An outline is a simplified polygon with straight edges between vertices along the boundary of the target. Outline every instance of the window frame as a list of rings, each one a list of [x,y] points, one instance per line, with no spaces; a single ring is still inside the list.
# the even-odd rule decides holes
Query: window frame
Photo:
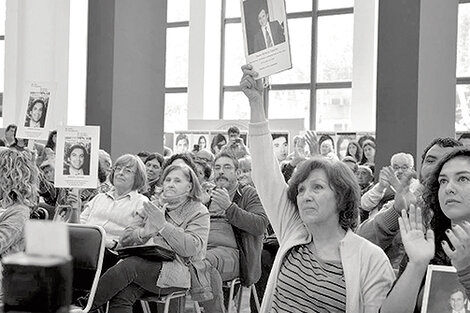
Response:
[[[312,11],[306,11],[287,13],[287,19],[305,18],[307,17],[312,19],[311,40],[311,56],[310,63],[311,67],[310,76],[310,83],[301,83],[271,84],[269,87],[270,90],[310,90],[310,102],[309,107],[310,111],[308,124],[310,129],[316,129],[316,120],[317,98],[316,94],[318,90],[327,89],[337,89],[352,88],[352,80],[345,81],[317,82],[317,66],[318,44],[318,18],[325,16],[334,16],[348,14],[354,14],[354,7],[350,7],[330,9],[318,10],[318,0],[312,0]],[[220,68],[219,119],[223,119],[224,115],[224,92],[242,91],[239,86],[225,85],[224,79],[225,69],[225,33],[227,24],[237,23],[241,23],[241,17],[237,17],[225,18],[226,12],[226,0],[222,0],[221,25],[221,51]],[[265,91],[265,110],[269,117],[269,92]]]

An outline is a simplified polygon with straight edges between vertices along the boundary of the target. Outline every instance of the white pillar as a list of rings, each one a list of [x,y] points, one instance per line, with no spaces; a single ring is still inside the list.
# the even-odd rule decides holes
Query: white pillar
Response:
[[[7,0],[6,5],[5,50],[5,87],[3,107],[4,125],[18,122],[24,94],[27,82],[52,82],[57,84],[54,97],[55,109],[48,113],[52,118],[51,128],[61,124],[67,124],[68,111],[70,111],[69,121],[76,126],[84,123],[85,97],[86,49],[86,41],[87,1],[72,0],[43,0],[39,1],[21,0]],[[74,23],[71,28],[71,5],[74,10]],[[74,65],[74,70],[69,72],[69,63]],[[70,37],[70,29],[74,35]],[[73,106],[73,109],[68,110],[69,106]],[[84,27],[79,25],[84,23]],[[70,54],[69,49],[73,50]]]
[[[352,93],[351,120],[351,126],[347,131],[375,131],[376,123],[376,99],[377,45],[377,32],[378,0],[355,0],[354,7],[353,60]]]

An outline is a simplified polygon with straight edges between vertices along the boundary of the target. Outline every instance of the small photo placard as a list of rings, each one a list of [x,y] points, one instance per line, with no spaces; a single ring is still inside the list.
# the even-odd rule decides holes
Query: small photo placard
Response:
[[[468,305],[468,301],[465,290],[458,280],[456,269],[452,266],[429,265],[428,267],[424,290],[423,300],[421,313],[431,313],[456,312],[469,312]]]
[[[56,157],[55,184],[56,187],[76,188],[96,188],[98,185],[98,176],[99,140],[100,130],[99,126],[63,126],[58,128],[57,133],[57,153]]]
[[[21,114],[18,123],[18,129],[17,138],[47,140],[52,120],[52,113],[54,109],[54,100],[56,84],[51,82],[28,82],[24,88],[23,101],[21,109]]]

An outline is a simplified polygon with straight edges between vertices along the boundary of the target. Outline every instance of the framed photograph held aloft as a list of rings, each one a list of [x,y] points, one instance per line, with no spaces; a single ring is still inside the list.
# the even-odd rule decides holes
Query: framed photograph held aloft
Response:
[[[470,312],[469,307],[468,309],[469,302],[466,295],[465,288],[459,283],[456,271],[456,269],[452,266],[429,265],[428,267],[424,289],[423,300],[421,309],[421,313],[443,313],[462,312],[466,313]]]
[[[291,54],[289,41],[286,12],[285,4],[285,0],[240,0],[241,8],[241,21],[244,40],[244,46],[246,63],[252,65],[254,71],[258,72],[257,79],[269,76],[276,73],[292,68]]]

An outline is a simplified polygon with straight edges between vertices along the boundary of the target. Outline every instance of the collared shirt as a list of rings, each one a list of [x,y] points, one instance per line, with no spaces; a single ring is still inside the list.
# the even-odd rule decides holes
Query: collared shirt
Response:
[[[106,230],[107,239],[118,240],[122,234],[123,230],[132,222],[137,210],[142,208],[144,202],[149,200],[146,197],[134,191],[129,192],[127,195],[117,198],[115,196],[114,190],[109,191],[109,192],[96,195],[93,199],[86,204],[83,212],[81,213],[80,220],[82,224],[100,225]]]
[[[29,123],[29,127],[38,128],[42,127],[41,126],[39,121],[36,122],[32,120],[30,120]]]
[[[265,27],[262,27],[263,31],[264,39],[265,39],[266,47],[269,48],[269,44],[268,37],[269,35],[271,46],[274,46],[274,43],[272,35],[270,30],[269,23],[267,23]]]

